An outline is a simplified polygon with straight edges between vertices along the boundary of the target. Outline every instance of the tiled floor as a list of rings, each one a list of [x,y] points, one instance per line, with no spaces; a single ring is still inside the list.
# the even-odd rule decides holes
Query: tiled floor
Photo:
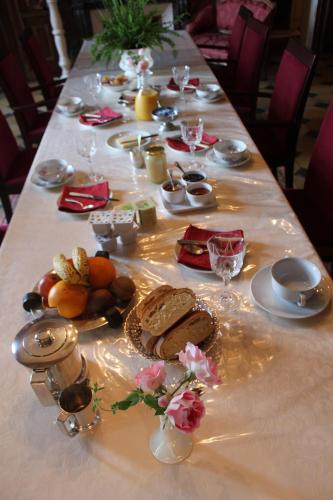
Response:
[[[297,153],[295,163],[295,187],[302,188],[309,160],[320,125],[326,110],[333,96],[333,54],[321,56],[317,68],[306,106],[297,147]],[[20,134],[14,115],[4,96],[0,90],[0,108],[6,117],[17,139],[20,146],[23,146],[22,140]],[[269,76],[267,80],[261,82],[261,89],[272,89],[274,81],[274,74],[279,63],[273,61],[269,66],[267,73]],[[258,115],[264,113],[267,106],[267,98],[263,101],[259,100],[258,105]],[[0,222],[4,219],[2,208],[0,205]],[[37,94],[36,100],[40,97]]]

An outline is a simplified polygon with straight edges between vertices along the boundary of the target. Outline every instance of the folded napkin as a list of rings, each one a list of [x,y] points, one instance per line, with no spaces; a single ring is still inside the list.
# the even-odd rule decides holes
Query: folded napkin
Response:
[[[167,87],[168,89],[174,91],[178,91],[180,90],[179,85],[176,84],[173,78],[172,77],[167,85]],[[189,85],[197,87],[198,86],[200,82],[199,78],[192,78],[194,79],[190,79],[188,83]],[[191,90],[191,87],[185,86],[184,90]]]
[[[86,125],[95,126],[101,124],[105,124],[117,119],[121,118],[123,115],[120,113],[114,111],[109,107],[105,107],[97,111],[85,114],[81,114],[79,118],[80,123]],[[99,118],[89,118],[85,116],[87,115],[98,115],[101,117]]]
[[[173,149],[178,150],[176,151],[190,152],[190,149],[188,145],[183,142],[182,138],[179,136],[177,137],[171,138],[167,138],[166,141],[169,146]],[[203,144],[201,145],[197,145],[195,149],[195,151],[200,151],[206,149],[205,146],[210,146],[218,142],[218,138],[215,136],[210,135],[206,133],[203,133],[202,139],[200,144]]]
[[[81,213],[88,212],[96,209],[105,207],[108,201],[89,199],[87,198],[75,197],[69,194],[69,192],[74,192],[87,194],[91,194],[96,196],[109,197],[110,195],[108,181],[96,184],[87,186],[78,187],[68,186],[64,186],[63,190],[60,197],[58,201],[58,209],[61,211],[75,213]],[[65,201],[66,198],[76,200],[86,205],[93,205],[93,209],[87,210],[83,209],[78,203]]]
[[[231,231],[211,231],[204,229],[202,229],[192,225],[190,225],[186,230],[183,239],[192,240],[208,241],[209,238],[214,235],[218,236],[229,237],[236,237],[243,238],[244,236],[243,230],[240,229]],[[182,244],[178,258],[178,262],[199,269],[211,270],[209,255],[208,253],[204,253],[201,255],[195,255],[188,253]],[[239,242],[231,242],[234,251],[237,251],[240,246]]]

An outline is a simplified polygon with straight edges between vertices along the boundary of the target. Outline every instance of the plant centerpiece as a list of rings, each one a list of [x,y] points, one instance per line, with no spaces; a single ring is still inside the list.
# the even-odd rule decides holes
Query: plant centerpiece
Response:
[[[105,12],[101,14],[103,26],[103,31],[96,34],[92,48],[92,56],[95,61],[104,61],[107,63],[113,63],[120,59],[120,66],[125,72],[127,76],[133,76],[137,73],[153,65],[153,61],[151,57],[150,48],[157,48],[162,49],[164,42],[174,49],[175,44],[171,37],[173,35],[178,36],[170,27],[161,23],[160,17],[157,11],[153,10],[149,12],[145,12],[145,6],[150,3],[150,0],[104,0]]]

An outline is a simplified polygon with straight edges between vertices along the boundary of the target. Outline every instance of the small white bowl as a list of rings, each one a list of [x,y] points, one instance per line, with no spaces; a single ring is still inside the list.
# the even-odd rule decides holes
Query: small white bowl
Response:
[[[206,182],[200,182],[196,183],[191,183],[187,185],[186,190],[186,194],[189,201],[192,206],[200,206],[204,205],[208,203],[212,200],[213,194],[212,186]]]
[[[83,102],[81,98],[79,97],[64,97],[59,100],[57,107],[61,112],[71,114],[75,113],[80,109],[83,107]]]
[[[164,199],[168,202],[173,204],[177,204],[182,202],[185,198],[185,187],[181,182],[176,180],[174,184],[178,187],[180,188],[175,191],[170,191],[166,188],[169,186],[171,187],[171,182],[172,181],[168,180],[164,182],[163,182],[161,186],[161,192]]]
[[[221,93],[221,89],[219,85],[215,84],[201,84],[203,85],[199,85],[196,89],[196,94],[199,98],[208,99],[212,99],[216,97]]]
[[[182,175],[182,180],[185,184],[185,185],[199,182],[203,182],[207,179],[207,175],[203,171],[197,170],[189,170]]]
[[[65,177],[68,166],[67,160],[50,159],[42,162],[37,165],[35,171],[37,175],[41,180],[45,182],[56,183],[61,182]]]
[[[226,162],[235,162],[241,160],[247,152],[247,146],[244,142],[240,140],[228,139],[224,140],[222,139],[213,145],[213,149],[216,156],[219,160]]]

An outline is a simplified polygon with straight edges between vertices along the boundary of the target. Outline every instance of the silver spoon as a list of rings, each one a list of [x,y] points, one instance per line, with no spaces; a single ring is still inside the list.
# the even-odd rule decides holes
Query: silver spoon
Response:
[[[175,187],[175,183],[173,178],[172,169],[167,169],[168,174],[171,181],[172,191],[176,191]]]
[[[182,173],[185,174],[185,171],[184,170],[179,163],[180,162],[175,161],[177,162],[174,162],[175,167],[179,169],[179,171],[180,169]]]
[[[186,244],[188,245],[184,245],[184,247],[188,253],[195,255],[201,255],[205,253],[208,253],[208,249],[207,248],[203,248],[197,245],[193,244]]]
[[[65,198],[65,201],[72,203],[77,204],[84,210],[86,210],[90,209],[95,208],[95,205],[91,204],[86,205],[83,203],[77,200],[69,198]]]

